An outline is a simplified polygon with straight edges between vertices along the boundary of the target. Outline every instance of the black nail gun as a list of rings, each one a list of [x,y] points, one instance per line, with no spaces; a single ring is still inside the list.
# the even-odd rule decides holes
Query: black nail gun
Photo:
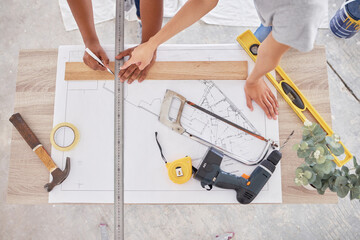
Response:
[[[262,160],[259,166],[252,172],[250,176],[245,175],[239,176],[225,172],[219,167],[223,159],[224,155],[221,151],[211,147],[206,154],[195,174],[194,178],[200,181],[202,187],[208,190],[211,190],[213,186],[226,189],[234,189],[237,193],[237,200],[242,204],[248,204],[252,202],[270,178],[282,156],[281,152],[277,150],[273,150],[266,159]]]

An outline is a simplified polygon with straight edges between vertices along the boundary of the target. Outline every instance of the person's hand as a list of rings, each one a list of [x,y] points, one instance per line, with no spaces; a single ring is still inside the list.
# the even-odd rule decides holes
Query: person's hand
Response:
[[[275,120],[277,119],[278,111],[278,104],[277,100],[269,88],[266,84],[263,79],[259,79],[259,80],[255,82],[251,82],[247,81],[246,82],[244,89],[246,97],[247,106],[249,107],[252,112],[253,110],[252,100],[254,100],[263,110],[269,119],[273,118]]]
[[[125,82],[127,79],[129,84],[131,84],[134,80],[138,79],[139,82],[143,82],[146,77],[150,69],[154,63],[156,59],[156,49],[152,54],[150,62],[141,70],[140,71],[140,67],[136,64],[124,65],[130,61],[127,61],[121,68],[119,74],[119,78],[121,82]],[[115,57],[118,60],[123,58],[127,56],[131,57],[130,58],[129,60],[133,58],[134,51],[138,48],[137,47],[133,47],[125,50]]]
[[[138,67],[141,71],[145,69],[151,62],[156,51],[157,46],[153,44],[149,41],[144,43],[143,43],[135,48],[132,52],[129,60],[125,62],[121,69],[125,69],[129,67],[133,64],[137,65]]]
[[[90,49],[103,63],[106,67],[109,67],[109,60],[105,52],[98,41],[95,43],[86,45],[86,47]],[[99,70],[103,71],[108,70],[104,67],[94,59],[86,52],[85,51],[83,58],[84,63],[88,66],[94,70]]]

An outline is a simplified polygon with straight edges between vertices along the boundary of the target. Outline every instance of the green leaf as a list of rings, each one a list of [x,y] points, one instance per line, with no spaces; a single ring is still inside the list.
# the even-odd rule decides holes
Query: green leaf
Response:
[[[336,164],[332,161],[328,160],[327,159],[323,165],[323,170],[324,174],[328,174],[334,171],[334,170],[336,166]]]
[[[343,176],[340,176],[336,178],[335,182],[335,186],[339,188],[339,187],[342,188],[340,187],[345,187],[348,182],[348,179],[347,178]]]
[[[360,175],[360,165],[356,167],[355,173],[358,175]]]
[[[322,190],[322,188],[318,189],[317,188],[317,192],[321,195],[324,195],[325,191],[326,190]]]
[[[300,167],[298,167],[295,171],[295,175],[298,176],[304,172],[302,168]]]
[[[323,129],[321,128],[319,124],[314,124],[313,123],[314,127],[312,131],[315,136],[318,136],[323,134],[324,133],[325,133]],[[326,137],[326,134],[325,135]]]
[[[357,176],[354,174],[350,174],[349,176],[349,180],[351,184],[355,186],[357,184],[358,180]]]
[[[310,157],[305,157],[305,162],[310,165],[313,165],[316,161],[316,159],[312,157],[308,156]]]
[[[326,190],[329,186],[329,182],[327,181],[325,181],[322,186],[321,189],[321,190],[325,192]]]
[[[305,150],[308,149],[308,143],[306,141],[302,141],[300,144],[300,148],[301,150]]]
[[[303,150],[300,148],[297,152],[297,156],[300,158],[305,158],[310,156],[312,152],[312,149],[309,149]]]
[[[346,186],[338,188],[337,189],[337,194],[340,198],[344,198],[349,192],[350,188]]]
[[[354,167],[360,166],[358,164],[355,156],[353,156],[353,163]]]
[[[304,177],[301,179],[302,185],[308,185],[309,183],[307,178]]]
[[[293,146],[293,150],[297,151],[300,147],[300,144],[294,144]]]
[[[346,174],[350,173],[349,172],[349,171],[348,167],[344,165],[343,167],[342,165],[341,171],[342,171]]]
[[[318,159],[316,159],[316,161],[318,164],[322,164],[325,163],[326,159],[324,156],[320,155]]]
[[[315,181],[311,184],[317,189],[321,189],[322,185],[320,177],[316,177]]]
[[[311,171],[306,170],[304,173],[304,175],[307,179],[311,179],[312,175],[313,175]]]
[[[295,178],[294,181],[297,186],[302,186],[302,182],[299,178]]]
[[[356,199],[360,199],[360,187],[354,187],[350,189],[350,200]]]

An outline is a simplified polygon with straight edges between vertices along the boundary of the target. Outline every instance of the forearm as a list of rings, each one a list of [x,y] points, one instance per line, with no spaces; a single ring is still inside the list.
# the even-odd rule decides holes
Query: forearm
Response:
[[[169,39],[178,33],[190,26],[197,21],[215,7],[218,1],[219,0],[189,0],[167,24],[154,36],[150,39],[151,43],[156,47]]]
[[[140,13],[142,24],[142,43],[147,41],[158,32],[161,28],[163,16],[163,0],[144,0],[140,1]]]
[[[98,42],[98,38],[96,34],[93,17],[93,13],[92,4],[91,0],[67,0],[73,15],[81,33],[83,40],[86,46],[87,45],[96,42]]]
[[[256,61],[255,66],[253,70],[249,76],[247,80],[248,83],[255,83],[263,76],[267,73],[273,70],[279,64],[280,60],[283,55],[290,47],[286,45],[280,43],[275,40],[272,36],[272,34],[270,34],[260,46],[258,50],[257,60]]]

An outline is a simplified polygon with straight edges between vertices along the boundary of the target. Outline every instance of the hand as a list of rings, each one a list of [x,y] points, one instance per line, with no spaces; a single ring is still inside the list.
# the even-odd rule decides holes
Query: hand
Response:
[[[263,110],[269,119],[273,118],[275,120],[277,119],[278,111],[278,104],[277,100],[269,88],[266,84],[263,79],[259,79],[259,80],[255,82],[251,82],[247,81],[246,82],[244,89],[246,97],[247,106],[249,107],[252,112],[253,110],[252,100],[254,100]]]
[[[135,48],[132,52],[129,60],[125,62],[121,69],[125,69],[129,67],[133,64],[137,65],[138,67],[141,71],[145,69],[151,62],[156,51],[156,46],[150,42],[152,40],[148,40],[150,41],[143,43]]]
[[[134,53],[136,54],[140,53],[136,50],[143,45],[143,44],[137,47],[130,48],[122,52],[114,58],[119,59],[121,59],[126,56],[130,56],[130,59],[126,62],[124,64],[121,68],[120,72],[119,73],[119,77],[121,82],[125,82],[127,79],[129,84],[131,84],[134,80],[138,79],[139,82],[142,82],[146,77],[150,69],[154,63],[156,59],[156,48],[152,53],[150,61],[143,69],[140,69],[140,66],[136,64],[129,62],[130,61],[134,59]]]
[[[98,42],[91,44],[87,44],[86,47],[90,49],[104,64],[105,66],[109,67],[109,60],[105,52],[99,43],[100,42]],[[99,70],[103,71],[107,70],[106,68],[101,65],[86,52],[85,51],[83,58],[84,63],[88,66],[94,70]]]

